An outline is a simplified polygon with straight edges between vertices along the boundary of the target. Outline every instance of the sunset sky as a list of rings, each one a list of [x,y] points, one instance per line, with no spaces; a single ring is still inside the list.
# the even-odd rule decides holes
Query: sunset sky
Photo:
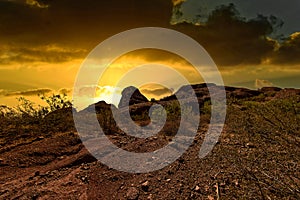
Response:
[[[70,94],[80,66],[89,53],[102,41],[120,32],[139,27],[163,27],[179,31],[193,38],[205,48],[213,59],[221,72],[225,85],[239,86],[251,88],[274,85],[274,86],[300,88],[300,23],[300,0],[255,0],[251,1],[235,0],[132,0],[0,0],[0,103],[12,106],[16,104],[16,97],[23,95],[30,99],[35,100],[38,93],[66,92]],[[106,99],[107,95],[111,93],[117,80],[129,70],[141,64],[150,63],[169,65],[180,71],[193,83],[198,79],[194,76],[193,67],[183,59],[171,53],[150,49],[132,52],[122,56],[112,64],[106,73],[106,78],[98,85],[87,85],[82,91],[96,90],[96,100]],[[157,85],[146,85],[141,90],[149,97],[161,97],[170,93],[173,88],[166,89]],[[144,78],[142,73],[138,78]]]

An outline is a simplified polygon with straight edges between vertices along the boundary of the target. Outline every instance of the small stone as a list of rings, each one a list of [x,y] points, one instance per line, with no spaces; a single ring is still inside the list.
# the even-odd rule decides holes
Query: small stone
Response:
[[[237,180],[232,181],[234,182],[236,186],[239,186],[239,181]]]
[[[229,140],[231,139],[228,138],[224,139],[225,144],[226,143],[229,143],[231,141]]]
[[[170,182],[171,180],[172,179],[167,179],[166,182]]]
[[[4,165],[4,159],[0,158],[0,166],[3,165]]]
[[[130,187],[127,192],[126,196],[128,200],[134,200],[138,199],[139,193],[138,189],[135,187]]]
[[[43,185],[44,183],[44,181],[38,181],[40,182],[36,182],[35,185]]]
[[[153,195],[152,194],[148,194],[150,195],[146,198],[149,200],[153,200]]]
[[[86,175],[87,176],[83,176],[82,175],[81,180],[86,183],[88,182],[88,176]]]
[[[41,140],[46,138],[43,136],[39,136],[38,139]]]
[[[214,200],[214,197],[210,195],[208,196],[208,200]]]
[[[64,186],[72,185],[73,182],[72,181],[68,181],[68,182],[61,184]]]
[[[59,160],[63,160],[65,157],[66,156],[62,156],[58,157]]]
[[[81,169],[84,170],[89,170],[91,168],[88,166],[82,166]]]
[[[181,157],[178,159],[179,163],[184,163],[184,159]]]
[[[255,144],[254,144],[250,142],[246,144],[246,147],[251,148],[255,148]]]
[[[196,186],[194,190],[197,192],[198,191],[200,191],[200,187],[198,186]]]
[[[37,171],[34,173],[34,177],[36,177],[40,175],[40,173],[41,172]]]
[[[149,189],[149,181],[145,181],[142,185],[142,187],[143,191],[147,192]]]

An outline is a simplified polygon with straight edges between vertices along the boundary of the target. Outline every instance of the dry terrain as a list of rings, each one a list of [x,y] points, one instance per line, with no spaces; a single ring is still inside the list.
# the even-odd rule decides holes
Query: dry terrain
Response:
[[[300,91],[293,89],[265,88],[258,91],[227,87],[228,107],[225,126],[219,141],[211,153],[203,159],[198,158],[198,153],[207,130],[210,119],[209,98],[207,89],[204,85],[193,86],[200,103],[201,119],[196,137],[192,145],[180,158],[170,165],[160,170],[142,174],[132,174],[111,169],[97,161],[87,150],[82,143],[74,125],[71,108],[60,109],[49,114],[42,119],[20,118],[12,118],[1,116],[0,143],[0,199],[150,199],[285,199],[300,199]],[[96,105],[97,115],[100,123],[104,128],[107,135],[114,144],[128,151],[139,152],[149,152],[160,148],[172,141],[176,127],[177,120],[169,120],[161,132],[156,135],[146,139],[138,139],[127,135],[114,126],[114,123],[103,124],[104,118],[110,115],[110,106],[102,102]],[[131,114],[136,123],[142,125],[148,123],[145,114],[147,110],[154,102],[148,102],[139,97],[140,93],[135,93],[131,98]],[[155,103],[174,106],[174,97],[171,96]],[[83,112],[91,112],[88,108]]]

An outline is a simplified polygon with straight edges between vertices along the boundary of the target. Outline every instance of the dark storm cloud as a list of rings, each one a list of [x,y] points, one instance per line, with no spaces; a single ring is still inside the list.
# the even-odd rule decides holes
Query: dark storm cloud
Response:
[[[218,66],[231,66],[247,64],[252,64],[256,65],[261,63],[263,59],[273,51],[275,46],[275,42],[267,38],[268,34],[272,33],[275,24],[277,26],[277,21],[275,17],[272,17],[274,25],[271,23],[268,17],[260,16],[253,19],[247,20],[240,15],[233,4],[227,6],[223,5],[216,8],[209,16],[205,24],[201,26],[192,26],[186,23],[174,25],[179,30],[187,29],[191,36],[195,38],[210,54]]]
[[[56,63],[63,63],[77,58],[82,59],[95,47],[101,42],[111,36],[118,33],[132,28],[148,26],[156,26],[165,27],[169,26],[169,22],[172,11],[172,2],[164,0],[153,0],[149,1],[133,0],[107,0],[105,1],[91,0],[6,0],[0,0],[0,65],[6,65],[18,63],[26,63],[34,65],[35,62]],[[48,47],[54,45],[59,48],[49,50]]]
[[[205,23],[201,26],[185,23],[170,25],[170,20],[172,15],[173,3],[179,6],[181,1],[163,0],[69,0],[14,0],[0,1],[0,47],[1,64],[7,64],[13,62],[33,62],[37,61],[53,63],[58,62],[64,62],[76,58],[82,58],[91,50],[103,40],[122,31],[137,27],[152,26],[171,28],[187,34],[196,40],[207,50],[218,66],[231,66],[248,64],[257,65],[271,56],[272,63],[280,64],[291,60],[290,56],[298,53],[299,44],[293,39],[286,40],[276,52],[277,45],[276,41],[267,38],[281,25],[281,21],[270,15],[266,17],[261,15],[255,18],[243,18],[243,13],[239,14],[237,8],[232,5],[214,7],[213,11],[208,13]],[[155,61],[170,60],[174,63],[174,57],[161,53],[146,52],[144,56],[147,61]],[[70,50],[60,52],[50,51],[42,49],[53,44]],[[300,63],[298,59],[294,58],[292,63]]]
[[[60,43],[67,45],[79,46],[89,48],[95,47],[101,41],[115,34],[132,28],[146,26],[168,26],[172,10],[172,2],[164,0],[153,0],[149,1],[133,0],[108,0],[104,1],[90,0],[55,0],[51,1],[45,0],[40,0],[39,3],[45,5],[50,5],[45,9],[40,9],[35,6],[28,6],[27,1],[23,4],[18,1],[0,1],[0,42],[21,43],[31,45],[39,44]]]
[[[300,63],[298,56],[294,56],[299,51],[296,51],[300,46],[295,40],[288,39],[283,43],[278,51],[276,50],[278,46],[278,42],[274,39],[270,39],[269,36],[271,34],[283,25],[283,21],[272,15],[268,16],[259,15],[252,19],[248,19],[242,16],[233,3],[228,5],[221,5],[211,12],[204,24],[197,26],[187,23],[180,23],[172,26],[172,28],[187,34],[197,40],[210,54],[218,66],[254,65],[258,65],[269,59],[274,60],[273,64],[281,64],[285,62],[285,58],[287,64],[293,63],[294,64]],[[147,61],[154,62],[160,61],[183,62],[184,60],[177,56],[171,53],[146,49],[141,52],[135,51],[136,56],[142,55]],[[283,62],[274,62],[279,59]]]
[[[235,4],[237,8],[243,16],[249,19],[256,17],[259,14],[267,16],[274,15],[281,19],[285,22],[283,26],[272,35],[283,34],[287,36],[297,31],[299,31],[300,27],[299,20],[300,22],[300,11],[299,13],[300,1],[298,0],[288,0],[290,1],[282,0],[253,0],[249,1],[241,0],[188,0],[182,3],[177,7],[177,11],[181,11],[181,15],[173,16],[174,23],[179,22],[186,21],[194,23],[204,23],[207,19],[211,12],[218,6],[223,5],[227,5],[231,3]]]
[[[275,39],[268,38],[282,33],[288,35],[296,31],[300,31],[299,22],[300,18],[299,9],[300,2],[296,0],[292,0],[288,2],[281,0],[276,1],[264,0],[260,1],[222,0],[209,1],[205,0],[189,0],[175,5],[173,13],[172,22],[175,25],[176,29],[187,33],[204,46],[210,54],[218,66],[252,65],[258,65],[269,59],[271,64],[300,64],[299,53],[300,45],[295,34],[285,39],[282,37]],[[193,24],[198,26],[191,26]]]

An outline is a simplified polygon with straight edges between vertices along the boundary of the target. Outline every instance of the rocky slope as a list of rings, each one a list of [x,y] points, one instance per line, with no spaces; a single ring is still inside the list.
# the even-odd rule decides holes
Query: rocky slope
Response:
[[[209,114],[205,113],[201,116],[201,120],[197,134],[192,145],[178,160],[161,170],[143,174],[132,174],[111,169],[97,161],[87,150],[83,145],[72,121],[71,109],[58,110],[38,122],[22,122],[18,123],[2,120],[0,132],[0,199],[211,199],[300,199],[300,161],[299,150],[300,142],[299,103],[300,90],[295,89],[263,88],[257,91],[240,88],[226,87],[227,96],[235,102],[228,108],[226,124],[218,143],[210,154],[203,159],[198,158],[198,153],[209,125]],[[114,133],[106,135],[114,144],[128,151],[137,152],[149,152],[160,148],[171,142],[173,137],[163,133],[155,135],[146,139],[140,139],[129,136],[114,128]],[[268,106],[277,100],[291,98],[295,109],[295,114],[290,113],[284,114],[288,104],[281,108],[277,106],[267,108],[279,116],[274,117],[272,113],[261,116],[260,111],[241,102],[248,101]],[[153,104],[135,91],[130,105],[131,113],[139,115]],[[200,103],[209,100],[209,93],[205,84],[193,86]],[[111,106],[102,101],[86,109],[87,112],[94,112],[94,106],[98,114],[110,110]],[[174,95],[157,102],[167,104],[175,100]],[[123,98],[129,98],[127,91]],[[183,88],[177,92],[186,92]],[[169,125],[174,126],[175,120]],[[213,84],[208,87],[218,87]]]

